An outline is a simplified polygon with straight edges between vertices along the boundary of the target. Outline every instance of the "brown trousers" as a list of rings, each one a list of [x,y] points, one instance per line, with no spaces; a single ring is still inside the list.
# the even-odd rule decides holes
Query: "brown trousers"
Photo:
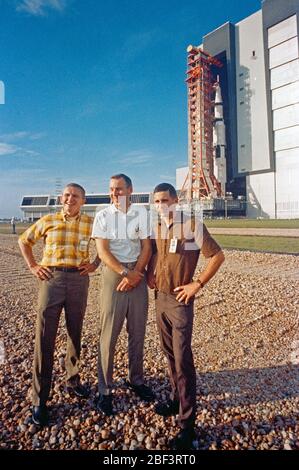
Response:
[[[118,337],[126,318],[126,327],[128,334],[129,381],[135,385],[140,385],[144,383],[143,370],[143,357],[144,341],[148,309],[148,293],[145,278],[140,282],[137,287],[129,291],[123,292],[116,291],[117,286],[121,280],[121,277],[105,265],[102,274],[101,311],[100,310],[99,327],[98,363],[99,393],[106,395],[110,394],[113,381],[113,367],[114,355]]]
[[[194,426],[196,410],[196,375],[191,347],[193,320],[193,302],[188,305],[180,303],[176,300],[174,295],[157,292],[156,305],[156,310],[157,322],[160,338],[162,348],[167,358],[168,362],[170,381],[172,390],[170,399],[179,401],[179,423],[181,428],[185,428]]]
[[[67,332],[67,349],[65,361],[65,365],[67,374],[67,382],[74,384],[79,380],[78,369],[81,344],[81,336],[83,320],[86,308],[89,282],[89,276],[82,276],[77,272],[66,272],[54,271],[53,276],[49,281],[40,281],[40,285],[36,326],[33,372],[32,395],[32,402],[34,406],[45,404],[49,396],[51,385],[55,343],[61,312],[64,307]]]

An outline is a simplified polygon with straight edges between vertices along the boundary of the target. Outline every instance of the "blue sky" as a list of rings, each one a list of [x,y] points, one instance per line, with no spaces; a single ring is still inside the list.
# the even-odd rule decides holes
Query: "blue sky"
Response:
[[[215,0],[211,2],[196,0],[117,0],[110,2],[95,0],[0,0],[0,79],[5,85],[5,104],[0,104],[0,218],[20,214],[18,207],[23,195],[55,193],[55,181],[60,177],[62,185],[72,181],[79,182],[90,192],[106,192],[110,174],[123,172],[132,177],[135,191],[147,191],[160,181],[175,182],[175,168],[187,165],[187,115],[185,78],[186,64],[186,49],[189,44],[201,44],[202,36],[227,21],[237,22],[260,9],[261,0]]]

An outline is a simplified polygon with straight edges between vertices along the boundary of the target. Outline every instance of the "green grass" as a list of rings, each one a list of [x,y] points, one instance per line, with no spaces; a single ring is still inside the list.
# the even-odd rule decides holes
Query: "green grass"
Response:
[[[273,236],[269,237],[261,236],[246,236],[224,235],[218,235],[213,235],[213,237],[219,244],[222,248],[227,249],[239,249],[257,251],[261,251],[277,253],[299,253],[299,238],[291,237],[277,237]]]
[[[214,219],[210,220],[205,218],[205,223],[207,227],[231,228],[287,228],[295,228],[299,229],[299,219],[264,219],[260,220],[254,219]]]
[[[218,228],[283,228],[290,229],[295,228],[299,229],[299,219],[265,219],[261,220],[253,219],[205,219],[205,223],[207,227]],[[0,223],[0,233],[12,233],[11,225],[7,223]],[[22,224],[20,223],[16,225],[16,229],[18,234],[22,233],[30,224]]]

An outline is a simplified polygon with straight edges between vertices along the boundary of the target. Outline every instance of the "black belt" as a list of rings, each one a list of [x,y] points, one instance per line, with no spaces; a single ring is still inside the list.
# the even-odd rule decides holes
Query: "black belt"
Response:
[[[69,272],[78,272],[78,267],[51,267],[53,266],[49,267],[50,270],[54,272],[54,271]]]

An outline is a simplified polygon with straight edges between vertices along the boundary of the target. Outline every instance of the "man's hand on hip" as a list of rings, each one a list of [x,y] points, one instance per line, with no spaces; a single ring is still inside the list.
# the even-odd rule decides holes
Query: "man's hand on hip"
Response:
[[[81,264],[78,269],[80,271],[80,275],[86,275],[95,271],[97,268],[94,263],[88,263],[86,262]]]
[[[36,277],[41,280],[49,280],[53,277],[52,270],[51,272],[50,268],[46,267],[36,264],[35,266],[31,266],[30,269],[31,273]]]
[[[179,302],[183,302],[187,305],[191,299],[195,296],[198,291],[200,290],[201,286],[199,282],[194,281],[188,284],[180,286],[174,289],[174,292],[178,292],[178,294],[175,299]]]

